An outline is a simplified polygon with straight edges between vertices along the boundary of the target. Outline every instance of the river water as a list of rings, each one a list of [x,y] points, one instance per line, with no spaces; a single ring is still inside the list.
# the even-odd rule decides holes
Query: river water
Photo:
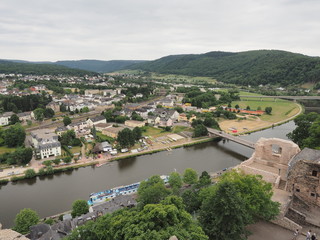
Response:
[[[92,167],[88,167],[55,175],[12,183],[0,187],[0,222],[5,227],[11,227],[15,216],[22,208],[30,208],[38,212],[41,217],[45,217],[53,215],[69,210],[73,202],[78,199],[88,199],[90,193],[143,180],[155,174],[163,174],[167,175],[176,170],[181,173],[187,168],[192,168],[201,173],[202,171],[215,172],[238,164],[251,156],[254,150],[232,142],[221,142],[205,143],[184,148],[175,149],[170,152],[165,151],[153,154],[130,158],[116,162],[110,163],[99,168]],[[294,124],[292,121],[277,127],[250,134],[243,137],[249,140],[256,141],[261,137],[269,138],[274,137],[286,139],[286,134],[294,129]]]

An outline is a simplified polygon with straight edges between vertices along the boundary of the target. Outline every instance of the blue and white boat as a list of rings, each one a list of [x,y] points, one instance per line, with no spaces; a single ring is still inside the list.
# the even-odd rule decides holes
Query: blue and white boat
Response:
[[[114,188],[99,192],[90,194],[90,199],[87,201],[90,206],[95,204],[104,202],[113,198],[120,195],[128,195],[136,193],[140,185],[140,182],[139,182],[128,185],[116,187]],[[169,176],[163,175],[160,176],[166,185],[168,182]]]

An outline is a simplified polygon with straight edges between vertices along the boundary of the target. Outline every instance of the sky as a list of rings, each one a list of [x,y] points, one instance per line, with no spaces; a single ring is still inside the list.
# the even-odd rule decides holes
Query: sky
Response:
[[[236,52],[263,49],[276,49],[299,53],[311,56],[320,56],[320,1],[316,0],[112,0],[0,0],[0,59],[16,59],[32,61],[78,60],[83,59],[114,60],[154,60],[168,55],[181,54],[198,54],[213,51],[225,51]]]

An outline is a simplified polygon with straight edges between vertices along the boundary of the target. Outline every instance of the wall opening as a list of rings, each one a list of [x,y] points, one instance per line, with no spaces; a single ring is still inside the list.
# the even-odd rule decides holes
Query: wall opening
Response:
[[[281,155],[282,153],[282,149],[279,145],[275,144],[272,144],[272,153],[277,155]]]
[[[312,172],[312,176],[315,176],[316,177],[318,172],[314,170]]]

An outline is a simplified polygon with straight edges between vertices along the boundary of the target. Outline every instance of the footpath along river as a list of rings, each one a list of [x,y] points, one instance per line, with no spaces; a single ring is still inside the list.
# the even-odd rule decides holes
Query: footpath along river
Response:
[[[202,171],[215,172],[236,165],[250,157],[253,152],[253,150],[232,142],[214,142],[204,143],[184,148],[175,149],[169,152],[166,151],[142,156],[125,159],[115,162],[110,163],[99,168],[89,167],[78,169],[71,172],[66,172],[52,176],[47,176],[43,178],[38,178],[10,183],[0,187],[0,222],[5,228],[12,227],[15,216],[22,208],[30,208],[38,212],[41,217],[45,217],[57,214],[71,209],[72,202],[78,199],[88,199],[91,192],[95,192],[118,186],[141,181],[155,174],[163,175],[168,175],[176,169],[180,174],[187,168],[192,168],[201,173]],[[287,139],[286,134],[295,128],[293,121],[287,123],[272,129],[268,129],[242,137],[252,141],[257,141],[260,137],[264,137],[268,138],[273,137]]]

